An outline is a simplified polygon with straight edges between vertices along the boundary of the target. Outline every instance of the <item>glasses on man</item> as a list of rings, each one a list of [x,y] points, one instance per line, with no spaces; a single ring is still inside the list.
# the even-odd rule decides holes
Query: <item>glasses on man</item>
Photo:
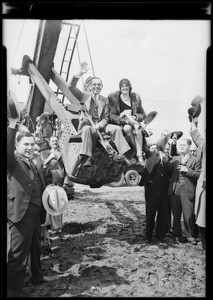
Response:
[[[91,85],[96,86],[102,86],[102,84],[100,83],[94,83]]]

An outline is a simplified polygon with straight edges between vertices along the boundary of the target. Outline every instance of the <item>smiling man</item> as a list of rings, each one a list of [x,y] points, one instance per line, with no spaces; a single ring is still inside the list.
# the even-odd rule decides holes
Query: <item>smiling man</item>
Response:
[[[74,76],[73,77],[68,85],[69,89],[73,94],[79,101],[79,102],[84,104],[87,111],[92,120],[95,125],[91,124],[90,120],[86,117],[83,110],[80,117],[79,122],[78,130],[81,135],[82,141],[80,151],[81,161],[86,168],[92,166],[91,161],[92,154],[93,144],[95,144],[98,138],[97,130],[103,131],[108,121],[108,104],[107,106],[108,99],[99,94],[103,87],[102,80],[98,77],[93,77],[91,80],[90,89],[89,87],[90,92],[83,91],[79,90],[76,86],[80,77],[88,71],[87,64],[86,62],[82,62],[79,73]]]
[[[40,169],[32,162],[35,146],[35,138],[30,132],[20,132],[17,136],[17,123],[18,119],[8,117],[9,123],[7,137],[7,217],[10,230],[10,246],[8,254],[7,271],[7,297],[25,297],[22,290],[28,259],[30,253],[30,267],[32,284],[42,284],[43,278],[40,261],[41,249],[41,210],[43,213],[42,200],[42,194],[45,187],[45,183]]]

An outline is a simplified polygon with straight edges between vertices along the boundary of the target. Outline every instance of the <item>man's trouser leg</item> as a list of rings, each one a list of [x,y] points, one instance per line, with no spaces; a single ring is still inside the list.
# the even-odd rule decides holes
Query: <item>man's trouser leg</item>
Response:
[[[29,254],[31,250],[32,241],[35,227],[39,219],[40,221],[40,209],[37,205],[29,204],[26,212],[22,219],[17,223],[14,224],[10,223],[11,236],[10,245],[10,249],[8,254],[7,271],[7,283],[8,297],[12,293],[20,293],[22,289],[23,284],[26,271],[27,262]]]
[[[107,124],[105,131],[106,133],[110,133],[112,137],[112,141],[113,141],[117,149],[119,154],[122,155],[127,152],[127,151],[131,149],[131,148],[127,142],[123,134],[122,129],[120,126],[112,124]]]

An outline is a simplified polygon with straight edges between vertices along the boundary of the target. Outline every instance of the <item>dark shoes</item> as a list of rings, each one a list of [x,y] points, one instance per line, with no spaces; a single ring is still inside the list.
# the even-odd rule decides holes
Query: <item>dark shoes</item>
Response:
[[[92,165],[91,161],[91,157],[88,157],[85,163],[84,162],[84,167],[91,167]]]
[[[145,241],[146,243],[147,244],[151,244],[152,243],[152,239],[148,238],[147,237]]]
[[[187,237],[188,242],[189,242],[194,245],[197,245],[198,244],[197,239],[193,237],[189,237],[188,239]]]
[[[156,237],[157,241],[160,243],[165,243],[165,241],[164,237]]]
[[[80,155],[81,163],[83,165],[85,166],[83,167],[91,167],[92,165],[91,161],[91,157],[84,155]]]
[[[43,278],[42,278],[38,280],[34,279],[36,278],[31,278],[30,282],[32,283],[30,284],[36,285],[40,285],[47,282],[47,280],[46,280]]]
[[[189,241],[185,238],[187,237],[181,236],[173,236],[173,239],[174,243],[186,243]]]

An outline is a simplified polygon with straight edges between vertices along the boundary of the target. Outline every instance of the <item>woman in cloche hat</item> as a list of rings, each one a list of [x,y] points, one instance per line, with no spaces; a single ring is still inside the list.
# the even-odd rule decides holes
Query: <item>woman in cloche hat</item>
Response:
[[[109,120],[108,124],[113,124],[117,125],[122,126],[124,134],[127,140],[131,147],[133,155],[132,156],[136,153],[137,158],[140,164],[144,164],[143,154],[142,152],[143,148],[143,144],[146,143],[142,130],[141,126],[136,125],[145,120],[146,116],[145,112],[142,106],[140,95],[132,91],[132,86],[129,79],[124,78],[119,81],[119,91],[113,92],[115,93],[110,93],[108,97],[109,101]],[[126,114],[130,116],[133,121],[132,123],[129,118],[126,115]],[[107,124],[106,129],[107,130]]]

